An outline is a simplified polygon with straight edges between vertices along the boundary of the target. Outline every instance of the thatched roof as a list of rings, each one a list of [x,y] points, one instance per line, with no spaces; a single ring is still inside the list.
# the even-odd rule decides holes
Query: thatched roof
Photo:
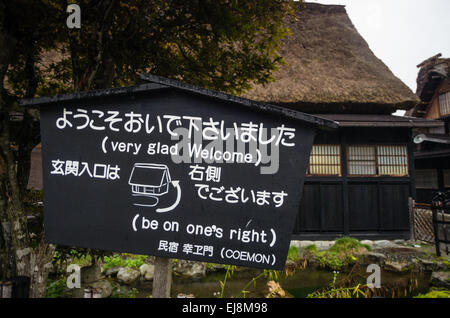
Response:
[[[441,58],[442,54],[438,54],[429,58],[418,65],[419,71],[417,79],[417,86],[416,95],[420,98],[421,102],[408,112],[408,115],[421,117],[427,111],[425,111],[435,92],[439,85],[450,76],[450,58]]]
[[[441,58],[442,54],[438,54],[421,63],[416,67],[420,68],[417,80],[417,89],[416,93],[420,98],[422,102],[429,102],[434,93],[434,88],[441,83],[443,79],[448,78],[450,73],[450,58]]]
[[[305,112],[322,113],[326,112],[369,113],[391,113],[397,109],[408,109],[412,107],[419,101],[417,97],[402,81],[395,77],[385,64],[374,55],[366,42],[357,31],[348,16],[344,6],[307,3],[297,3],[296,8],[296,21],[286,21],[293,34],[286,37],[282,43],[281,54],[287,64],[283,65],[273,75],[275,82],[256,86],[244,96],[250,99],[267,102],[298,109]]]

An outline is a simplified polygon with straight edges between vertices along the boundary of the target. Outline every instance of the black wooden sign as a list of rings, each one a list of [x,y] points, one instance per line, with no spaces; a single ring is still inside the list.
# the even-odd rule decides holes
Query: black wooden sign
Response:
[[[293,228],[298,212],[305,173],[316,126],[331,124],[318,118],[300,113],[288,112],[283,109],[156,78],[161,83],[24,101],[24,105],[41,105],[45,226],[45,237],[48,242],[65,245],[144,254],[173,258],[274,269],[280,269],[284,266]]]

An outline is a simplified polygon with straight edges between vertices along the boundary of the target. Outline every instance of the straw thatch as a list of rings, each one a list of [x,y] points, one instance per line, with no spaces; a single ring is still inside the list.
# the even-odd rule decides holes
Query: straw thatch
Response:
[[[448,78],[450,73],[450,58],[441,58],[442,54],[438,54],[421,63],[416,67],[420,68],[417,80],[417,89],[416,94],[421,98],[422,102],[429,102],[432,96],[437,85],[439,85],[443,79]]]
[[[373,54],[368,45],[353,25],[347,14],[344,6],[307,3],[298,3],[296,7],[296,20],[286,22],[292,33],[284,39],[281,49],[281,54],[287,64],[283,65],[273,75],[275,82],[256,86],[244,95],[248,98],[298,109],[302,111],[318,113],[331,112],[364,113],[391,113],[397,109],[408,109],[412,107],[419,101],[417,97],[403,82],[393,75],[386,65]]]
[[[418,65],[419,71],[417,79],[417,87],[416,93],[422,102],[406,113],[409,115],[421,117],[426,113],[426,110],[439,85],[445,80],[449,81],[450,69],[450,58],[441,58],[442,54],[438,54],[429,58]]]

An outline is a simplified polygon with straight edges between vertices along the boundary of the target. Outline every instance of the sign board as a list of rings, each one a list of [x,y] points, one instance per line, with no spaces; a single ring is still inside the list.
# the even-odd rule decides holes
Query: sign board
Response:
[[[42,137],[45,228],[45,237],[48,242],[65,245],[182,259],[274,269],[283,269],[290,243],[290,238],[299,209],[305,172],[315,132],[314,120],[308,121],[285,115],[278,109],[221,94],[156,84],[147,84],[132,88],[107,90],[70,96],[41,99],[41,133]]]

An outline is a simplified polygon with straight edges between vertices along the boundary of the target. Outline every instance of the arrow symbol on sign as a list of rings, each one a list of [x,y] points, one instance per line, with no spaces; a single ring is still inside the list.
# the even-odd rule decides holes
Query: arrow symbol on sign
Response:
[[[157,213],[161,213],[168,212],[176,208],[180,201],[181,197],[181,190],[178,179],[171,182],[173,186],[177,189],[177,198],[175,202],[175,203],[168,207],[164,208],[157,208],[156,211]]]

